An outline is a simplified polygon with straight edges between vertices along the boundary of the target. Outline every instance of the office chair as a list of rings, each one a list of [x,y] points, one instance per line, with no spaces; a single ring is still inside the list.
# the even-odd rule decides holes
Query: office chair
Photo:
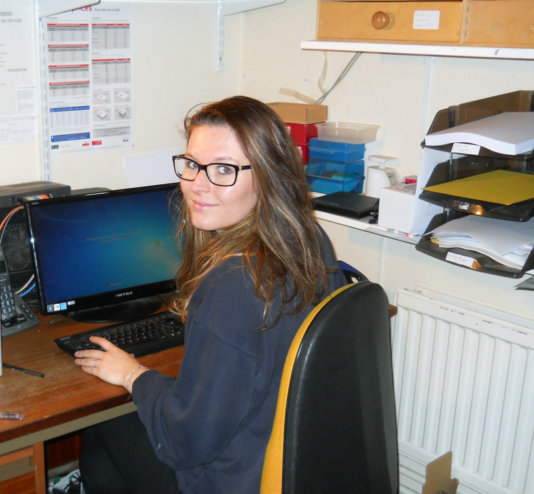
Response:
[[[368,281],[368,278],[360,271],[354,267],[343,261],[339,260],[338,263],[340,269],[344,275],[347,282],[348,283],[363,281]]]
[[[315,308],[303,323],[290,347],[283,372],[274,424],[265,459],[262,478],[261,494],[394,494],[398,492],[398,451],[388,309],[385,293],[379,285],[366,281],[341,287]]]

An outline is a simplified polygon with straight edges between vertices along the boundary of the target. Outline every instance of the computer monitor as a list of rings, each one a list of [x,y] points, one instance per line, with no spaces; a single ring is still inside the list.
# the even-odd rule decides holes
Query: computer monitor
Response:
[[[159,308],[161,301],[157,296],[175,290],[175,276],[182,261],[176,237],[177,214],[181,203],[176,183],[46,199],[26,201],[25,206],[41,314],[61,313],[78,320],[93,322],[110,322],[136,319]]]

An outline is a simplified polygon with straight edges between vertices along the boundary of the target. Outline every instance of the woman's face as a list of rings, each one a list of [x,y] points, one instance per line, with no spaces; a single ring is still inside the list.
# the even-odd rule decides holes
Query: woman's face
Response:
[[[248,215],[254,207],[257,201],[257,197],[253,180],[252,170],[239,170],[236,183],[229,187],[218,186],[211,183],[202,169],[193,181],[180,180],[180,184],[185,200],[190,212],[193,226],[199,229],[208,231],[219,230],[235,225]],[[242,166],[250,164],[244,154],[239,143],[232,130],[227,126],[202,125],[193,129],[190,135],[185,155],[200,164],[224,163]]]

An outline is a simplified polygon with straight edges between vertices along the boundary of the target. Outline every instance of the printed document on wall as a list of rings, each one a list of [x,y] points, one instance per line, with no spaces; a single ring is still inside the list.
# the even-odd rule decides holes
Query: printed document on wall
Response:
[[[132,29],[130,4],[106,2],[98,5],[48,17],[46,22],[47,84],[50,137],[50,150],[55,153],[107,148],[132,145],[133,106]]]
[[[0,0],[0,143],[6,143],[36,141],[37,137],[38,106],[37,101],[36,38],[35,13],[33,3],[27,0],[14,2],[7,0]]]

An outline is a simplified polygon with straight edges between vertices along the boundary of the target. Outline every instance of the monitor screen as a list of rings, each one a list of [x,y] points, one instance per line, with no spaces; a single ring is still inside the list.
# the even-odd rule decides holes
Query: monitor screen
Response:
[[[42,314],[62,312],[76,318],[102,322],[136,318],[135,309],[142,310],[143,305],[140,299],[169,292],[175,289],[175,275],[182,264],[175,233],[176,218],[179,202],[176,184],[167,184],[32,201],[25,203],[40,307]]]

